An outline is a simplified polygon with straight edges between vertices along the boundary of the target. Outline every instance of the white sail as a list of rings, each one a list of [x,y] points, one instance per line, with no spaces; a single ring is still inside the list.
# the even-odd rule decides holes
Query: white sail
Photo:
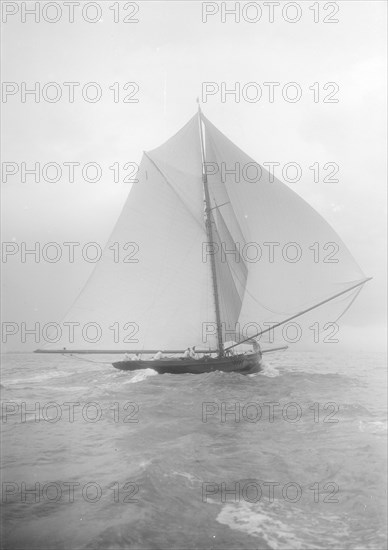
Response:
[[[198,116],[194,116],[178,133],[157,149],[144,154],[138,175],[100,261],[79,297],[64,319],[65,323],[78,323],[78,328],[92,323],[101,328],[94,340],[77,328],[73,338],[63,337],[46,347],[59,349],[118,350],[183,350],[190,344],[202,349],[217,350],[216,299],[218,303],[224,341],[238,342],[255,333],[255,327],[265,328],[264,322],[277,323],[364,280],[363,273],[340,238],[325,220],[301,198],[277,179],[271,180],[268,172],[262,166],[260,179],[255,179],[247,169],[259,166],[204,117],[204,155],[207,166],[207,184],[202,179],[202,147]],[[321,308],[320,319],[335,321],[358,293],[358,288]],[[127,261],[114,261],[113,249],[116,242],[121,251],[129,242]],[[214,242],[210,244],[205,224],[205,205],[210,212]],[[205,204],[204,185],[208,186],[210,204]],[[311,323],[318,318],[315,312],[304,319]],[[211,253],[216,260],[212,274]]]
[[[102,258],[74,305],[66,316],[65,321],[80,323],[81,327],[88,323],[98,323],[102,330],[101,338],[95,344],[82,336],[79,330],[74,330],[75,341],[69,341],[64,338],[52,344],[51,348],[86,349],[96,350],[101,349],[162,349],[181,350],[192,344],[203,348],[202,341],[203,322],[215,322],[214,303],[209,264],[202,262],[202,244],[206,239],[202,182],[202,168],[200,144],[198,133],[198,120],[196,115],[173,137],[160,147],[143,155],[138,175],[138,182],[134,184],[105,250]],[[138,260],[134,263],[114,262],[111,247],[119,242],[121,251],[126,242],[134,242],[137,251],[130,260]],[[209,336],[206,348],[217,349],[215,336]],[[120,332],[118,340],[114,330],[113,324]],[[126,255],[135,249],[130,246]]]
[[[274,323],[279,322],[344,290],[365,279],[365,276],[345,245],[333,229],[318,213],[293,191],[276,178],[272,180],[268,171],[239,149],[208,120],[203,116],[206,132],[206,156],[210,194],[213,204],[228,203],[219,209],[224,219],[228,218],[228,229],[248,270],[248,275],[244,297],[238,321],[238,330],[245,336],[245,328],[249,327],[249,334],[253,334],[255,324],[265,328],[263,322]],[[304,318],[303,323],[336,321],[352,300],[359,288]],[[230,253],[226,260],[221,248],[217,255],[217,262],[227,261],[233,271],[238,272],[239,266]],[[217,221],[218,233],[223,234],[222,224]],[[225,247],[229,249],[229,242],[224,241]]]

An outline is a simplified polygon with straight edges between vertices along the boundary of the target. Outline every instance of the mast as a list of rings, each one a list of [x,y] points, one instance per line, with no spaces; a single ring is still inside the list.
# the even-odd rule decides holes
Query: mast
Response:
[[[205,204],[205,222],[207,237],[207,241],[210,245],[214,245],[212,220],[210,198],[209,193],[207,176],[205,162],[206,162],[203,135],[201,111],[199,101],[197,98],[198,106],[198,118],[201,147],[202,167],[202,176]],[[224,349],[222,337],[222,329],[220,311],[218,287],[217,280],[215,259],[212,253],[210,257],[211,265],[211,270],[213,290],[215,311],[217,331],[217,335],[219,354],[221,358],[224,354]]]

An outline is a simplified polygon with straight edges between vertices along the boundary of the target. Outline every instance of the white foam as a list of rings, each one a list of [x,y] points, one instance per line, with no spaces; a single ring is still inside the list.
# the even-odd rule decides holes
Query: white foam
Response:
[[[293,532],[292,529],[275,516],[274,512],[265,511],[263,506],[257,504],[254,510],[247,503],[243,502],[238,505],[234,504],[226,504],[218,515],[216,519],[221,524],[228,525],[231,529],[240,531],[250,535],[259,537],[264,539],[269,546],[274,550],[287,550],[302,549],[301,541],[298,541]],[[310,549],[315,549],[320,547],[310,545]]]
[[[270,364],[262,360],[261,365],[261,369],[263,369],[259,372],[259,376],[260,375],[268,377],[278,377],[280,374],[278,370]]]
[[[33,384],[36,383],[41,383],[42,381],[49,380],[54,378],[65,377],[72,375],[74,373],[67,371],[59,371],[55,370],[49,372],[37,374],[33,376],[13,379],[11,377],[5,381],[9,384],[14,385],[22,384],[24,385],[27,383]]]
[[[197,485],[202,481],[199,477],[194,475],[187,472],[182,472],[174,471],[173,470],[172,475],[177,476],[183,477],[183,478],[187,479],[191,486],[193,486]],[[165,473],[164,476],[168,477],[170,474]]]
[[[341,518],[332,514],[322,515],[307,514],[301,509],[287,509],[282,502],[276,501],[272,503],[259,503],[252,504],[244,502],[225,504],[216,519],[220,524],[228,525],[231,529],[264,539],[272,550],[316,550],[331,547],[336,548],[340,547],[340,541],[349,538],[349,528]],[[333,534],[327,534],[327,521],[333,525]]]
[[[132,384],[144,381],[145,380],[150,377],[158,374],[156,371],[150,368],[147,368],[147,369],[136,371],[135,375],[129,380],[124,384]]]
[[[368,433],[377,434],[383,434],[387,433],[387,421],[371,421],[365,422],[367,421],[360,420],[359,423],[359,431]]]

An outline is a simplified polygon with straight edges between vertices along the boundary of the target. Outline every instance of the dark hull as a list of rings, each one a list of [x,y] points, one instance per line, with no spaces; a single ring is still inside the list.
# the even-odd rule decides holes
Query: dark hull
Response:
[[[217,358],[185,359],[181,358],[175,359],[147,360],[135,361],[127,360],[112,363],[115,368],[122,370],[132,371],[150,368],[161,374],[169,373],[172,374],[184,374],[182,373],[197,374],[208,373],[217,371],[230,372],[237,372],[243,374],[248,374],[261,371],[261,356],[255,352],[250,354],[231,356],[232,357]]]

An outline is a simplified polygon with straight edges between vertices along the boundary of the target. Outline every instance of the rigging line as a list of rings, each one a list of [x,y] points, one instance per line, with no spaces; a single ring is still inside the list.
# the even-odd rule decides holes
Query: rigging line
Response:
[[[224,190],[228,201],[222,204],[217,207],[217,201],[216,194],[213,189],[209,189],[212,191],[212,198],[216,206],[208,210],[212,210],[217,209],[217,213],[223,218],[220,211],[220,207],[226,205],[230,205],[231,212],[234,222],[237,227],[237,232],[239,232],[241,237],[244,244],[247,242],[243,232],[237,216],[235,211],[225,184],[224,185]],[[221,182],[217,182],[216,184],[223,183]],[[225,225],[226,225],[225,221],[223,220]]]
[[[66,319],[68,315],[72,310],[87,288],[89,284],[93,279],[101,264],[99,262],[94,265],[92,269],[81,288],[74,299],[71,304],[65,312],[61,319]],[[125,201],[122,207],[120,214],[117,219],[109,234],[108,238],[103,249],[101,259],[103,260],[105,256],[105,253],[108,249],[109,244],[112,237],[119,223],[129,196],[129,192]]]
[[[248,286],[245,289],[245,293],[257,304],[261,307],[267,311],[276,315],[289,315],[293,312],[289,311],[277,311],[273,310],[261,302],[249,291]],[[337,320],[344,314],[345,314],[354,300],[351,303],[340,316]],[[237,273],[231,268],[233,273],[237,276],[236,277],[239,281],[241,284],[241,280],[239,278]],[[303,304],[300,305],[303,307]],[[307,304],[306,301],[305,304]]]
[[[292,312],[282,312],[273,310],[266,306],[261,302],[257,301],[259,300],[250,292],[246,283],[243,284],[239,276],[239,275],[228,262],[228,264],[232,272],[241,285],[245,287],[244,290],[244,294],[242,299],[240,300],[243,302],[245,298],[245,294],[246,294],[258,305],[267,311],[276,315],[278,314],[282,315],[287,315],[291,313]],[[248,275],[247,278],[248,280]]]
[[[241,311],[242,305],[242,299],[233,276],[233,272],[230,265],[228,261],[225,262],[218,262],[218,268],[220,275],[221,282],[225,288],[225,286],[229,286],[229,291],[225,293],[227,298],[230,298],[230,300],[226,300],[223,294],[221,298],[225,314],[226,314],[228,322],[231,323],[231,318],[235,327]],[[233,290],[238,301],[237,305],[238,311],[237,315],[233,315],[233,310],[236,308],[233,308]],[[225,278],[225,276],[228,277],[229,283]],[[224,269],[221,268],[225,265]]]
[[[244,291],[242,298],[240,297],[241,302],[243,302],[246,293],[260,306],[271,313],[276,314],[283,314],[287,315],[289,312],[279,312],[272,310],[257,300],[253,294],[249,291],[247,285],[247,281],[249,273],[246,275],[244,283],[241,279],[238,272],[234,268],[233,264],[230,263],[226,257],[226,263],[228,266],[231,273],[233,274],[240,284]],[[217,228],[217,234],[219,238],[221,244],[220,234]],[[239,294],[235,283],[233,280],[238,296]],[[243,258],[241,258],[242,263],[245,265]],[[225,220],[224,223],[226,226]]]
[[[360,287],[356,289],[354,296],[352,297],[350,302],[342,313],[340,313],[338,317],[333,321],[328,321],[328,324],[337,324],[337,323],[349,309],[351,307],[355,300],[358,296],[363,288],[363,286],[360,286]],[[324,325],[320,325],[320,329],[318,326],[318,330],[319,334],[322,334],[325,330],[326,324]]]
[[[244,298],[247,285],[247,282],[249,273],[248,268],[238,249],[236,251],[240,260],[232,263],[225,254],[225,262],[222,261],[222,255],[219,263],[225,263],[227,266],[231,274],[231,278],[238,295],[242,303]],[[235,267],[236,263],[241,263],[242,269],[240,271],[246,270],[242,274],[244,281],[242,281]],[[232,242],[236,244],[226,225],[225,221],[223,219],[222,215],[219,214],[222,221],[227,231]],[[242,297],[237,289],[235,278],[238,282],[243,290]],[[217,230],[217,234],[222,250],[222,243],[219,229]]]
[[[111,366],[111,363],[91,360],[80,357],[74,354],[62,354],[62,356],[69,358],[71,357],[76,358],[76,359],[81,361],[93,363],[98,364],[105,364]]]
[[[243,283],[240,278],[236,272],[233,268],[232,265],[227,257],[225,257],[225,261],[222,261],[222,256],[218,263],[219,270],[221,270],[223,264],[225,265],[228,271],[234,289],[240,301],[239,312],[241,311],[242,302],[245,292],[246,284],[248,273],[247,267],[243,259],[240,254],[239,250],[236,250],[238,256],[241,260],[241,265],[245,268],[247,272],[245,277],[243,273],[244,281]],[[223,227],[221,225],[219,229],[216,222],[214,222],[215,226],[215,234],[218,239],[220,247],[222,248],[223,241],[221,239],[220,231]],[[236,244],[219,210],[218,213],[226,231],[227,235],[234,244]],[[237,288],[235,278],[239,282],[243,291],[242,296]]]
[[[234,238],[231,233],[228,226],[225,221],[225,220],[220,211],[217,212],[217,218],[221,221],[219,230],[216,222],[216,231],[218,235],[220,241],[221,249],[222,247],[223,241],[221,241],[221,231],[223,231],[233,244],[237,245]],[[236,247],[236,251],[241,261],[241,264],[245,270],[248,276],[248,267],[244,259],[241,255],[239,247]],[[244,247],[246,242],[244,237]],[[236,263],[240,263],[239,261]]]
[[[368,281],[372,279],[372,277],[369,277],[360,282],[346,290],[340,292],[296,314],[278,323],[273,326],[258,332],[258,333],[244,340],[225,349],[225,351],[235,347],[240,344],[248,341],[271,330],[273,330],[279,326],[308,312],[352,290],[364,284]]]
[[[230,201],[226,202],[221,204],[222,205],[217,205],[213,207],[208,209],[209,212],[215,209],[218,209],[225,205],[230,204]],[[216,199],[214,199],[215,204],[216,203]]]
[[[228,285],[225,275],[229,279],[230,279],[233,286],[229,286],[229,290],[228,293],[222,293],[220,299],[221,304],[222,308],[221,308],[223,315],[223,321],[226,327],[225,338],[226,340],[226,334],[228,334],[230,330],[229,327],[233,327],[230,329],[235,332],[236,330],[236,325],[241,308],[241,300],[239,296],[229,268],[228,264],[225,264],[228,271],[226,273],[220,269],[218,269],[219,273],[220,286],[224,288]],[[238,310],[239,310],[237,315],[233,315],[233,289],[239,300]]]
[[[143,151],[144,154],[147,158],[161,175],[167,184],[183,205],[190,215],[201,229],[203,232],[203,228],[201,222],[199,221],[188,207],[186,203],[185,203],[180,195],[175,189],[169,181],[165,174],[163,172],[159,167],[148,154],[147,152]]]
[[[360,286],[359,290],[358,288],[354,296],[346,308],[337,318],[334,322],[335,323],[347,312],[353,303],[360,293],[363,288],[363,286]]]

